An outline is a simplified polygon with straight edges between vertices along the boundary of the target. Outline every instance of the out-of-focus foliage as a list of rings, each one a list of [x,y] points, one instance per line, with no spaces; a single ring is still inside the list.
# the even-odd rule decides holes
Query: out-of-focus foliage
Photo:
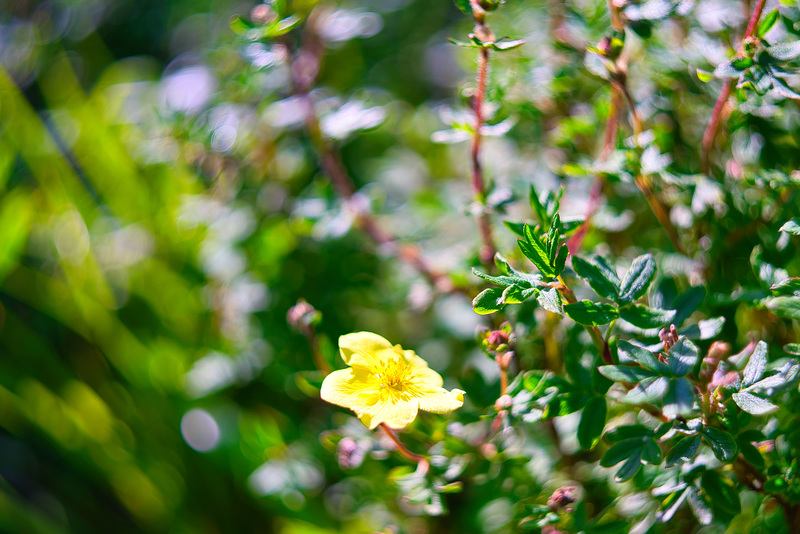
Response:
[[[179,0],[10,1],[0,11],[0,529],[19,533],[116,532],[257,532],[291,534],[350,532],[748,532],[793,533],[800,529],[798,364],[800,321],[800,170],[800,9],[792,1],[663,0],[575,1],[277,0],[265,4]],[[381,430],[370,431],[350,412],[321,402],[318,389],[327,370],[344,367],[336,347],[339,335],[368,330],[415,351],[444,377],[444,388],[465,390],[465,406],[447,415],[422,413],[398,436],[409,449],[429,459],[414,467]],[[475,102],[484,97],[477,155],[488,187],[474,189]],[[482,221],[490,221],[496,261],[483,258]],[[479,55],[490,60],[485,95],[475,80]]]

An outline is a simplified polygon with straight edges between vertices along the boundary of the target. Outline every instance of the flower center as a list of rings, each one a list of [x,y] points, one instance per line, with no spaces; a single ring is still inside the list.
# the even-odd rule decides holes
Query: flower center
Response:
[[[390,359],[384,363],[382,372],[374,374],[379,383],[381,388],[390,388],[396,390],[403,390],[408,378],[409,370],[409,366],[403,361],[399,359]]]

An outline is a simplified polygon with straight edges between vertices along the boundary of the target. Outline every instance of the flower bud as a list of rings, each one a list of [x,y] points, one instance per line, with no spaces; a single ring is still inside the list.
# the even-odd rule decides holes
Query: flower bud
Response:
[[[269,24],[277,19],[277,14],[273,8],[270,5],[262,3],[257,5],[252,8],[250,15],[252,22],[256,24],[263,25]]]
[[[577,488],[573,486],[564,486],[554,491],[554,492],[548,500],[547,504],[551,509],[553,511],[560,511],[562,510],[571,511],[568,506],[577,500],[575,493]]]
[[[313,306],[303,299],[300,299],[296,305],[289,309],[287,313],[287,321],[290,326],[297,331],[305,335],[310,333],[312,328],[321,318],[321,313],[316,310]]]

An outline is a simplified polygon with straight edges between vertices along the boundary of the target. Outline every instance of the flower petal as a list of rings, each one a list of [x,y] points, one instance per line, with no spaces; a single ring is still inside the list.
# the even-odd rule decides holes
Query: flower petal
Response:
[[[418,412],[418,404],[417,399],[413,398],[407,400],[389,399],[379,402],[360,410],[355,411],[363,423],[371,430],[377,427],[379,424],[384,423],[392,429],[402,429],[411,423],[415,419]]]
[[[384,338],[376,334],[369,332],[358,332],[344,335],[339,338],[339,347],[342,358],[347,365],[374,368],[380,363],[381,359],[378,353],[388,350],[393,350],[393,346]]]
[[[426,366],[424,367],[414,366],[411,382],[415,387],[421,388],[426,390],[431,389],[441,388],[443,384],[443,380],[440,374]]]
[[[463,397],[464,391],[459,389],[454,389],[451,391],[442,388],[438,388],[423,392],[423,395],[417,398],[419,404],[419,408],[425,411],[436,413],[447,413],[463,406]]]
[[[348,408],[361,407],[366,403],[363,399],[365,392],[375,389],[374,378],[369,372],[361,370],[349,368],[335,371],[326,376],[321,386],[320,395],[322,399],[330,403]]]

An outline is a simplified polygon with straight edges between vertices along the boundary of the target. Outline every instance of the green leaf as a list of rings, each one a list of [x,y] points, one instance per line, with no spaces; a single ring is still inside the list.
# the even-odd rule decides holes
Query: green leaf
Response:
[[[795,297],[781,296],[767,300],[767,308],[773,311],[777,315],[781,317],[793,319],[800,319],[800,297]]]
[[[556,212],[551,222],[546,241],[546,248],[550,265],[554,265],[561,232],[560,215]]]
[[[668,374],[668,367],[662,362],[651,352],[641,347],[632,344],[624,340],[620,340],[618,344],[618,351],[621,357],[627,358],[639,364],[649,370],[663,376]]]
[[[767,343],[762,340],[758,343],[748,361],[743,373],[743,386],[746,387],[751,385],[758,381],[763,375],[766,368],[768,349]]]
[[[545,247],[541,240],[531,228],[527,223],[523,228],[525,239],[517,241],[523,253],[539,270],[545,277],[553,278],[555,274],[550,264],[548,256],[546,252]]]
[[[789,233],[796,235],[800,235],[800,218],[794,218],[783,224],[779,231]]]
[[[679,330],[678,332],[680,336],[686,336],[687,338],[705,340],[714,338],[722,331],[725,321],[725,317],[716,317],[711,319],[701,320],[697,325],[690,325]]]
[[[749,57],[743,57],[741,58],[737,58],[733,59],[731,63],[734,68],[740,71],[745,70],[750,67],[754,64],[754,60]]]
[[[676,314],[671,321],[678,327],[693,313],[702,305],[706,295],[706,290],[704,286],[693,286],[682,293],[670,303],[667,307],[671,308],[676,310]]]
[[[472,9],[469,0],[454,0],[455,4],[460,10],[466,14],[471,15],[472,15]]]
[[[763,38],[766,34],[772,28],[779,18],[780,16],[779,10],[776,8],[765,15],[760,22],[757,29],[756,34],[759,38]]]
[[[634,260],[630,268],[624,277],[621,284],[619,302],[624,303],[632,302],[643,295],[652,281],[656,271],[656,264],[651,254],[647,254],[638,257]]]
[[[563,305],[564,312],[574,321],[579,324],[587,326],[597,326],[607,324],[619,317],[617,309],[612,305],[593,302],[586,300],[570,304]]]
[[[779,296],[800,296],[800,277],[790,277],[772,285],[770,288],[774,295]]]
[[[598,256],[591,257],[584,259],[573,255],[572,262],[572,267],[576,274],[588,282],[591,287],[599,296],[607,299],[616,301],[619,296],[619,291],[620,281],[615,271],[606,262],[602,257]]]
[[[740,454],[750,463],[759,469],[763,469],[765,466],[765,462],[763,457],[756,447],[751,442],[743,439],[741,435],[737,437],[737,443],[739,447]]]
[[[529,190],[529,198],[530,204],[539,222],[543,224],[548,219],[548,215],[547,210],[541,202],[537,192],[531,183]]]
[[[598,367],[598,370],[602,375],[611,380],[619,382],[637,383],[642,380],[653,376],[651,371],[638,368],[620,365],[606,365]]]
[[[800,57],[800,40],[788,43],[782,43],[772,46],[766,48],[767,53],[772,57],[779,60],[784,61],[792,60]]]
[[[521,39],[511,39],[504,37],[494,42],[489,44],[494,50],[499,51],[505,51],[513,49],[522,46],[526,42]]]
[[[524,302],[532,296],[536,295],[540,291],[536,288],[531,287],[527,288],[521,288],[516,285],[512,285],[505,288],[503,292],[502,299],[504,304],[518,304]]]
[[[696,69],[696,73],[699,80],[705,83],[710,81],[714,78],[713,74],[700,68]]]
[[[644,379],[625,395],[621,400],[628,403],[634,404],[651,403],[663,397],[667,390],[670,381],[665,377],[650,377]]]
[[[763,415],[774,412],[778,409],[778,406],[767,400],[758,396],[752,394],[746,391],[733,393],[733,399],[738,406],[743,410],[753,415]]]
[[[670,451],[667,455],[666,460],[665,467],[670,468],[678,463],[689,462],[693,458],[699,447],[701,440],[700,435],[692,435],[684,438],[677,443]]]
[[[484,273],[472,267],[472,273],[476,276],[483,279],[498,285],[505,287],[516,285],[523,289],[532,287],[531,281],[518,276],[492,276]]]
[[[693,388],[690,382],[686,379],[682,377],[671,381],[666,396],[664,397],[663,412],[668,419],[673,420],[682,415],[686,415],[690,414],[693,408],[695,397]]]
[[[715,470],[706,470],[701,479],[701,486],[708,496],[712,503],[721,507],[731,513],[736,514],[741,513],[741,504],[738,491],[733,483],[727,478],[723,478]]]
[[[637,473],[641,466],[641,460],[643,451],[640,448],[637,453],[630,457],[617,472],[615,476],[615,482],[620,483],[630,479]]]
[[[714,454],[721,462],[730,462],[734,460],[738,452],[738,447],[736,441],[728,432],[712,427],[704,427],[701,432],[705,439],[711,447]]]
[[[676,343],[669,349],[667,356],[667,364],[673,376],[684,376],[690,372],[698,362],[699,357],[699,353],[698,349],[690,340],[685,337],[680,337]]]
[[[741,70],[734,67],[731,60],[726,62],[719,64],[715,69],[712,74],[716,78],[737,78],[741,75]]]
[[[554,266],[555,276],[558,276],[564,271],[566,262],[569,252],[568,246],[562,244],[559,249],[553,265]]]
[[[796,343],[790,343],[785,345],[784,344],[783,350],[788,353],[793,355],[797,355],[800,356],[800,344]]]
[[[2,205],[0,205],[0,228],[2,228],[2,238],[0,238],[0,283],[5,277],[18,263],[19,257],[24,253],[36,209],[32,201],[33,197],[26,194],[20,194],[15,191],[5,194]]]
[[[645,439],[642,451],[642,459],[647,463],[654,465],[659,465],[662,460],[662,453],[660,448],[656,441],[652,439]]]
[[[591,397],[584,408],[578,428],[577,433],[579,444],[583,450],[590,450],[594,448],[598,442],[605,426],[607,409],[605,397]]]
[[[520,237],[524,237],[524,233],[523,229],[525,225],[524,223],[518,223],[506,220],[502,222],[511,232]]]
[[[620,318],[639,328],[646,329],[650,329],[662,327],[670,322],[676,314],[676,310],[663,310],[636,304],[632,304],[619,309]]]
[[[624,440],[614,445],[607,450],[600,461],[600,465],[607,468],[615,465],[633,456],[641,457],[641,451],[644,441],[640,438],[633,438]]]
[[[635,438],[648,438],[653,436],[653,431],[650,429],[642,425],[622,425],[613,429],[605,434],[606,439],[612,442],[618,442]]]
[[[502,309],[505,305],[503,297],[504,290],[499,288],[488,288],[475,297],[472,303],[474,310],[477,314],[484,315],[494,313]]]
[[[547,311],[561,315],[563,314],[561,306],[561,299],[558,291],[554,288],[541,289],[537,299],[540,305]]]

